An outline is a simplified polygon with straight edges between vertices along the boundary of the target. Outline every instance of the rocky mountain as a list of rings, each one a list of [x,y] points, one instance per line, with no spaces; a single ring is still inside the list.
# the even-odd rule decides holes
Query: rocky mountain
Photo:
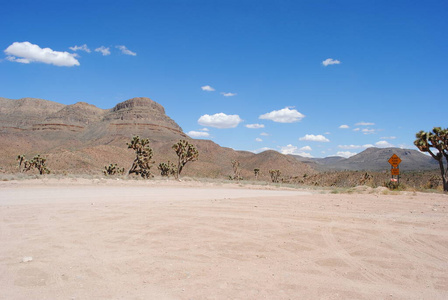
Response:
[[[16,172],[16,158],[18,154],[24,154],[30,158],[38,153],[48,158],[48,166],[54,173],[100,173],[108,163],[115,163],[128,169],[133,160],[133,152],[126,147],[126,143],[135,135],[150,139],[154,154],[155,165],[152,172],[157,173],[156,165],[160,162],[169,160],[175,162],[177,158],[171,146],[181,139],[190,140],[198,148],[200,155],[198,161],[190,164],[184,169],[185,175],[204,177],[227,177],[233,173],[231,162],[234,158],[241,162],[241,173],[244,178],[253,178],[253,169],[260,168],[260,178],[269,179],[268,169],[280,169],[285,177],[298,176],[315,172],[312,168],[291,157],[286,156],[274,151],[269,151],[258,154],[221,147],[209,140],[195,140],[188,137],[174,120],[167,116],[162,105],[148,98],[139,97],[127,100],[116,105],[110,109],[102,109],[82,101],[72,105],[66,105],[42,99],[26,98],[15,100],[0,97],[0,166],[5,171]]]
[[[390,170],[390,165],[388,162],[389,158],[394,154],[398,155],[402,161],[399,166],[400,169],[404,171],[419,170],[430,170],[438,168],[438,163],[430,157],[416,150],[396,148],[379,148],[371,147],[349,158],[338,157],[316,158],[306,158],[298,156],[293,156],[298,160],[317,170],[323,171],[336,170],[351,170],[355,171],[366,170],[375,171]]]

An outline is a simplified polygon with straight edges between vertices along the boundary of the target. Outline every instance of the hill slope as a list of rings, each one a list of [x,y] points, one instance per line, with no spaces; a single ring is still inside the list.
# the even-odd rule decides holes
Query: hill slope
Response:
[[[28,98],[13,100],[0,97],[0,167],[10,172],[16,172],[15,161],[18,154],[24,154],[29,158],[36,154],[40,154],[48,158],[48,167],[55,173],[100,173],[106,164],[115,163],[128,169],[134,158],[133,152],[126,147],[126,143],[135,135],[150,139],[154,154],[155,165],[152,172],[157,173],[156,165],[160,162],[169,160],[174,162],[178,160],[170,146],[181,139],[187,139],[197,146],[200,154],[198,161],[187,165],[184,171],[185,175],[205,177],[226,177],[232,174],[232,159],[240,160],[241,166],[241,173],[244,178],[254,178],[253,169],[257,168],[261,170],[260,178],[269,179],[268,169],[272,168],[280,169],[285,176],[299,176],[305,173],[310,174],[314,172],[310,167],[292,158],[273,151],[257,154],[225,148],[207,140],[195,140],[188,137],[177,123],[166,115],[163,106],[148,98],[140,97],[127,100],[116,105],[111,109],[104,109],[82,102],[71,105],[65,105],[47,100]]]

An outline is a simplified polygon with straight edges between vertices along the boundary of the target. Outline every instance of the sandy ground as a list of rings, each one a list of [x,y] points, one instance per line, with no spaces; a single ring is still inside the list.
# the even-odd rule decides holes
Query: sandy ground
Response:
[[[200,183],[103,181],[99,180],[55,180],[14,181],[0,182],[0,299],[448,299],[448,195],[408,193],[383,195],[374,191],[369,194],[323,194],[318,191],[269,189]]]

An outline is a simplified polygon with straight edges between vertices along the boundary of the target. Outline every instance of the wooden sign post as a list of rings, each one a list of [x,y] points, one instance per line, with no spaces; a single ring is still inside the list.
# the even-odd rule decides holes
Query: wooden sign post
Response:
[[[399,164],[400,164],[402,160],[395,154],[393,154],[388,161],[390,163],[391,167],[391,173],[392,177],[391,181],[396,181],[398,185],[399,183],[399,179],[400,175],[399,168]],[[396,178],[393,177],[396,176]]]

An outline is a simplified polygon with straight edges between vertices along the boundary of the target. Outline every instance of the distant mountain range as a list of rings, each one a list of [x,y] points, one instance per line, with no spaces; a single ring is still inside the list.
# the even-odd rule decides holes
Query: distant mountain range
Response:
[[[404,171],[417,170],[430,170],[439,168],[438,163],[431,157],[416,150],[396,148],[379,148],[371,147],[351,157],[347,158],[336,156],[321,158],[307,158],[295,155],[291,156],[302,162],[319,171],[342,170],[365,170],[378,171],[387,170],[391,167],[387,160],[394,154],[401,158],[402,162],[400,163],[399,168]]]

